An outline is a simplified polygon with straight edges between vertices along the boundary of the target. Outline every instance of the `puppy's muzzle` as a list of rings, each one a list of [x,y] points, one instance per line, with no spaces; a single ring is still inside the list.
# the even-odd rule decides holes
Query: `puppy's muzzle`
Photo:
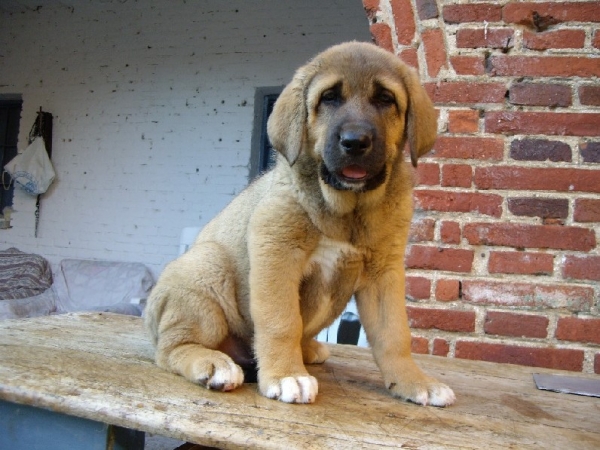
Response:
[[[324,156],[324,161],[321,171],[321,176],[325,183],[338,190],[352,190],[360,192],[373,189],[380,185],[385,179],[384,153],[383,148],[378,148],[375,127],[368,121],[347,121],[340,124],[331,135]]]
[[[339,135],[339,147],[341,152],[351,157],[362,156],[371,151],[373,139],[373,131],[360,125],[352,125],[344,128]]]

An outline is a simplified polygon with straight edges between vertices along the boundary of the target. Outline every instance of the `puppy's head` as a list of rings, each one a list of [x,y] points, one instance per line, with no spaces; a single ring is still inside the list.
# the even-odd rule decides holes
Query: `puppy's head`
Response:
[[[412,163],[416,166],[418,157],[428,152],[434,144],[437,128],[435,111],[415,72],[390,53],[372,44],[353,42],[335,46],[323,52],[297,71],[291,82],[283,91],[276,103],[268,123],[268,133],[273,147],[283,154],[290,164],[294,164],[301,153],[306,152],[320,164],[320,175],[324,182],[335,189],[359,192],[375,189],[385,182],[391,168],[404,146],[408,141]]]

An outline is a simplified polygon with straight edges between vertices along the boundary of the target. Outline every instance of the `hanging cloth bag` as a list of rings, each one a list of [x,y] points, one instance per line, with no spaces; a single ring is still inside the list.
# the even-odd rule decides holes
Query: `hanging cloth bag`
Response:
[[[11,176],[14,181],[29,194],[33,195],[37,195],[45,193],[55,178],[55,172],[46,150],[43,138],[38,135],[22,153],[17,154],[4,168]]]

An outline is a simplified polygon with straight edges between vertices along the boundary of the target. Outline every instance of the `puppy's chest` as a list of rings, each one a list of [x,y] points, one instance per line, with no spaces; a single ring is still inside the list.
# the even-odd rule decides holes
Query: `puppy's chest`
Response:
[[[305,270],[305,274],[318,272],[324,285],[329,285],[342,275],[347,274],[350,278],[358,277],[364,266],[365,262],[366,252],[358,248],[347,242],[335,240],[322,236],[317,246],[310,256]]]

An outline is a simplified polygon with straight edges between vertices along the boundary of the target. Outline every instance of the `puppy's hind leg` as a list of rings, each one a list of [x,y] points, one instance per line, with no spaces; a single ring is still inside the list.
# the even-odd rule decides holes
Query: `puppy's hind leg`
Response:
[[[214,390],[229,391],[241,385],[244,380],[243,371],[230,356],[219,350],[223,343],[235,337],[231,331],[224,309],[236,298],[232,280],[228,278],[222,255],[209,246],[204,246],[173,262],[166,268],[150,296],[146,313],[146,324],[153,338],[156,348],[156,362],[160,367],[183,376],[193,382]],[[227,310],[231,320],[236,320],[237,311]]]
[[[198,329],[194,330],[190,327],[184,326],[182,331],[174,328],[171,332],[167,331],[159,338],[156,357],[157,364],[183,376],[192,382],[199,384],[207,388],[222,391],[231,391],[244,383],[244,374],[241,368],[227,354],[209,347],[218,347],[213,342],[225,340],[227,336],[227,328],[223,327],[221,332],[208,342],[203,337]],[[226,325],[224,321],[220,325]]]
[[[204,301],[202,317],[189,312],[188,317],[183,317],[185,312],[178,318],[171,317],[167,318],[163,316],[158,337],[156,351],[156,362],[160,367],[181,375],[193,383],[199,384],[209,389],[228,391],[232,390],[243,384],[244,378],[242,369],[226,354],[215,349],[228,337],[228,327],[222,311],[219,306],[211,302]]]

